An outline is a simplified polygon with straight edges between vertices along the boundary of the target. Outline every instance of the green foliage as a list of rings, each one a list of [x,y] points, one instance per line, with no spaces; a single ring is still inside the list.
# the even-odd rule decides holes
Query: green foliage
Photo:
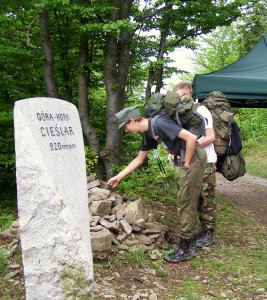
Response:
[[[243,153],[245,157],[246,165],[247,172],[265,178],[267,178],[267,140],[266,138],[264,139],[258,139],[260,140],[251,139],[247,141],[244,142],[243,147]]]
[[[0,209],[0,232],[1,232],[9,228],[14,219],[13,215],[8,211],[10,210],[4,209]]]
[[[266,108],[240,108],[237,114],[235,114],[235,118],[237,121],[241,131],[242,137],[244,141],[253,140],[267,140],[267,112]]]
[[[262,35],[266,34],[267,30],[267,4],[266,0],[256,0],[258,1],[251,0],[248,7],[250,7],[246,11],[242,16],[241,21],[238,22],[238,33],[240,44],[240,54],[243,55],[251,50]]]
[[[89,146],[85,146],[85,154],[86,168],[89,175],[92,174],[94,174],[94,168],[98,160],[98,156],[95,153]]]
[[[0,275],[4,273],[6,269],[7,263],[8,265],[8,260],[9,256],[7,252],[1,249],[0,250]]]
[[[240,56],[239,51],[239,41],[236,37],[236,29],[232,26],[233,27],[227,26],[229,27],[221,27],[216,30],[210,34],[206,36],[201,36],[198,40],[199,46],[196,52],[195,51],[196,56],[195,63],[197,66],[197,72],[202,74],[211,72],[216,71],[232,63],[237,60]]]
[[[11,112],[7,112],[3,111],[5,112],[0,112],[0,166],[0,174],[5,173],[13,173],[14,171],[15,164],[14,155],[14,150],[13,129],[13,119],[12,114]],[[0,180],[1,182],[1,178],[0,176]]]
[[[143,267],[148,264],[148,260],[146,256],[145,255],[144,251],[141,249],[137,249],[139,250],[126,252],[124,254],[124,259],[127,263],[135,265],[138,265]]]
[[[91,92],[89,104],[89,114],[88,119],[89,117],[90,122],[94,128],[96,133],[99,138],[101,147],[104,147],[105,139],[105,134],[106,116],[105,114],[106,110],[105,95],[105,91],[103,87],[101,89],[101,87],[97,89],[93,89]]]
[[[130,198],[135,199],[141,196],[144,199],[149,202],[162,200],[164,202],[170,204],[174,204],[176,201],[176,193],[177,189],[176,180],[177,174],[175,174],[174,168],[170,166],[167,160],[167,150],[159,148],[159,159],[152,153],[148,153],[148,162],[141,167],[130,174],[121,181],[117,189],[122,193],[126,193]],[[123,169],[126,165],[115,167],[116,173]],[[130,161],[136,156],[133,152],[130,156],[126,156]],[[160,168],[159,163],[161,163],[165,171],[161,171]],[[127,160],[127,165],[129,162]]]

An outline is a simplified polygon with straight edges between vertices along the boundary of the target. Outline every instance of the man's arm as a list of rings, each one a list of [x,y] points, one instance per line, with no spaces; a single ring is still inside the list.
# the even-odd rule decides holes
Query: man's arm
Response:
[[[138,155],[119,173],[115,176],[109,179],[107,183],[112,186],[112,188],[116,187],[121,180],[123,178],[136,169],[143,163],[147,155],[147,151],[139,151]]]
[[[185,140],[186,144],[185,157],[184,167],[189,167],[192,157],[193,157],[196,145],[196,141],[197,139],[195,135],[184,129],[180,131],[178,135],[179,138]]]
[[[206,128],[205,130],[204,137],[203,137],[199,140],[198,141],[199,144],[203,147],[205,147],[210,144],[214,142],[215,140],[215,133],[213,128]]]

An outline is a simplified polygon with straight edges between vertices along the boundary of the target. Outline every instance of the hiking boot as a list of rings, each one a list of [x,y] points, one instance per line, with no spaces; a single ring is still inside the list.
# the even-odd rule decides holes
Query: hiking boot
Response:
[[[194,235],[190,240],[190,250],[194,257],[195,255],[196,257],[196,235]],[[173,247],[174,251],[177,251],[179,248],[179,244],[174,244]]]
[[[194,255],[195,257],[195,249],[193,246],[192,248],[190,247],[192,240],[190,239],[185,239],[181,238],[180,241],[179,245],[175,251],[173,253],[166,256],[165,259],[168,262],[177,263],[182,261],[191,259]]]
[[[215,241],[214,234],[214,229],[202,229],[197,238],[196,243],[196,247],[199,248],[205,247],[211,244]]]

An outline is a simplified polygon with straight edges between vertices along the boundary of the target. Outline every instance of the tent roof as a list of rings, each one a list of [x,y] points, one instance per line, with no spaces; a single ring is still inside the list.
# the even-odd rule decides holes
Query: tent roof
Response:
[[[193,81],[193,98],[197,99],[201,102],[212,91],[220,91],[224,93],[226,97],[230,102],[232,106],[241,107],[267,107],[267,35],[264,35],[250,51],[243,57],[226,67],[214,72],[206,74],[196,74]]]

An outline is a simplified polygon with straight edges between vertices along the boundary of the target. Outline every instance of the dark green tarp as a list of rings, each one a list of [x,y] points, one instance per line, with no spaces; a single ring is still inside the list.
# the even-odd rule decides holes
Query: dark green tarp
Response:
[[[230,102],[232,106],[241,107],[267,107],[267,35],[264,35],[250,51],[243,57],[232,64],[224,68],[214,72],[206,74],[196,74],[193,81],[193,98],[202,102],[209,92],[214,91],[220,91],[224,93],[226,97]]]

